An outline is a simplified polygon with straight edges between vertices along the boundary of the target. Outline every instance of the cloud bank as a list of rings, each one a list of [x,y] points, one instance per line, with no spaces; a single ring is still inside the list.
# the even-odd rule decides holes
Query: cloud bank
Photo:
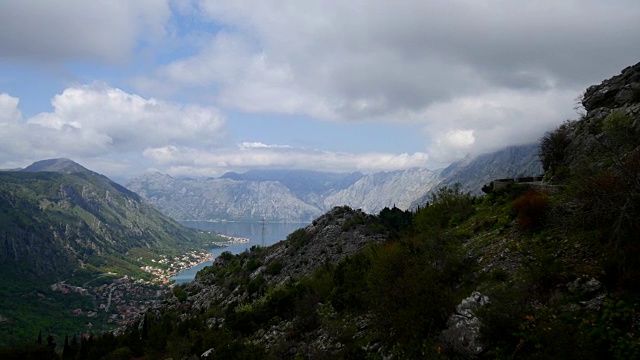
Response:
[[[228,171],[270,167],[300,169],[309,168],[310,162],[314,169],[332,171],[379,171],[426,166],[428,157],[425,153],[403,154],[373,153],[355,154],[333,152],[257,142],[230,144],[226,140],[226,120],[215,108],[192,105],[181,105],[127,93],[102,83],[95,83],[90,85],[68,88],[51,100],[53,110],[24,120],[19,109],[19,99],[6,94],[0,94],[0,159],[6,167],[17,167],[42,158],[69,157],[107,169],[117,175],[159,168],[174,175],[218,176]],[[26,158],[26,162],[16,163],[11,161],[16,158]]]

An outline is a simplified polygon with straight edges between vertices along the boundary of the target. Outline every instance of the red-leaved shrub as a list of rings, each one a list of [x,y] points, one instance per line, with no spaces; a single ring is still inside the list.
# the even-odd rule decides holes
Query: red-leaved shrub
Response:
[[[513,208],[517,214],[516,220],[518,225],[522,230],[529,231],[535,230],[537,228],[541,225],[549,202],[548,195],[541,190],[531,189],[517,199],[513,202]]]

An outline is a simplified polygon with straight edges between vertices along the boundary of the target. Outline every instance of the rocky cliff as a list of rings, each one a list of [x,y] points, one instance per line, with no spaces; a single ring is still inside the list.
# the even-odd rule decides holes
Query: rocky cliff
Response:
[[[623,69],[620,74],[588,88],[582,96],[582,105],[585,111],[581,119],[566,122],[544,138],[541,144],[541,153],[544,158],[543,164],[547,171],[549,179],[558,182],[563,182],[573,174],[598,171],[605,168],[619,167],[633,155],[640,144],[640,63]]]

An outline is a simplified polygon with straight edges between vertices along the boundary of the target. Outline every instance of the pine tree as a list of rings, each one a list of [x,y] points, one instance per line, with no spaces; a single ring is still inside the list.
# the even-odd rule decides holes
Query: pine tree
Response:
[[[64,345],[63,348],[62,357],[63,359],[67,359],[71,358],[70,354],[70,350],[68,338],[68,335],[65,335]]]
[[[55,341],[54,340],[53,336],[50,333],[47,338],[47,345],[51,350],[55,350],[56,345],[57,345]]]

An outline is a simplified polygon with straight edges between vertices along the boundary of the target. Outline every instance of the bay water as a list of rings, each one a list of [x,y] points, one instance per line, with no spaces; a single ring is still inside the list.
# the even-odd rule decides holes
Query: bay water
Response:
[[[226,247],[209,249],[213,259],[225,251],[237,254],[249,249],[255,245],[261,246],[264,238],[264,246],[268,246],[282,240],[286,239],[287,235],[300,228],[306,227],[309,223],[293,223],[247,222],[218,222],[196,221],[179,221],[182,225],[204,231],[210,231],[230,236],[249,239],[249,242],[243,243],[232,243]],[[197,272],[207,266],[211,265],[213,261],[207,261],[196,266],[182,271],[172,277],[176,284],[182,284],[193,280]]]

